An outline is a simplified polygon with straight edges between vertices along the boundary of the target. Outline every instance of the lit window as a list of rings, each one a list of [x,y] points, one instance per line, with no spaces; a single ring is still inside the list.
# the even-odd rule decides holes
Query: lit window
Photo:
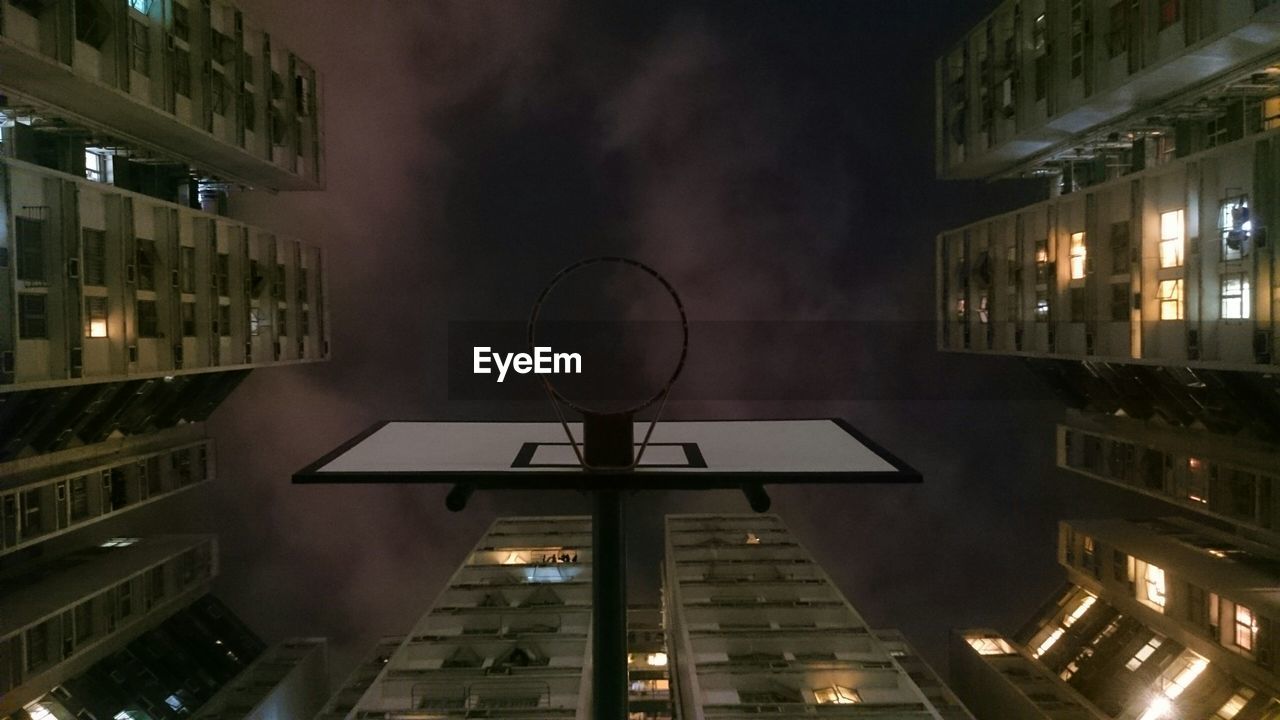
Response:
[[[1163,569],[1147,563],[1145,567],[1143,587],[1144,601],[1162,611],[1166,603],[1166,581]]]
[[[857,704],[862,702],[861,697],[856,690],[841,686],[837,685],[831,687],[818,689],[814,690],[815,700],[817,704]]]
[[[1280,95],[1265,99],[1262,106],[1263,118],[1263,125],[1265,130],[1271,130],[1280,127]]]
[[[1036,649],[1033,653],[1033,657],[1038,658],[1045,654],[1061,637],[1064,633],[1064,629],[1060,627],[1054,630]]]
[[[665,667],[668,663],[668,658],[666,653],[658,652],[660,653],[652,653],[648,655],[646,661],[649,666],[660,667]]]
[[[1235,615],[1235,632],[1234,641],[1236,646],[1250,652],[1254,649],[1259,626],[1257,616],[1250,608],[1237,604]]]
[[[1184,243],[1184,213],[1181,209],[1161,214],[1161,238],[1159,248],[1161,268],[1177,267],[1183,265]]]
[[[1191,651],[1187,651],[1180,659],[1171,677],[1166,673],[1161,693],[1154,698],[1141,716],[1139,720],[1162,720],[1175,717],[1173,702],[1204,670],[1210,664],[1207,659]]]
[[[1085,244],[1085,232],[1076,232],[1071,235],[1070,244],[1070,266],[1072,279],[1081,279],[1085,277],[1086,271],[1086,262],[1087,250]]]
[[[1062,621],[1063,628],[1069,628],[1085,614],[1094,604],[1097,598],[1090,594],[1081,599],[1075,609],[1065,616]]]
[[[127,0],[130,8],[144,14],[149,14],[152,3],[152,0]]]
[[[98,296],[86,296],[85,301],[85,336],[92,338],[104,338],[108,336],[107,323],[107,298]]]
[[[1247,276],[1241,273],[1223,275],[1221,294],[1221,315],[1223,319],[1248,319],[1250,315],[1251,300],[1250,295],[1250,284]]]
[[[1247,196],[1242,195],[1224,201],[1220,207],[1219,227],[1222,240],[1222,259],[1226,261],[1241,259],[1248,252],[1253,226]]]
[[[118,547],[126,547],[135,544],[140,540],[136,537],[113,537],[101,543],[99,547],[107,548]]]
[[[748,532],[745,538],[745,543],[748,544],[756,545],[761,543],[761,539],[754,533]]]
[[[1157,636],[1152,638],[1145,645],[1139,649],[1131,659],[1126,664],[1126,668],[1131,671],[1135,671],[1139,669],[1144,662],[1159,648],[1163,641],[1161,637]]]
[[[1012,655],[1016,653],[1010,644],[1002,638],[994,637],[967,637],[966,642],[980,655],[988,656],[995,655]]]
[[[1181,320],[1184,316],[1183,279],[1160,281],[1157,292],[1157,296],[1160,303],[1160,320]]]
[[[1255,695],[1255,692],[1251,689],[1243,686],[1238,692],[1225,702],[1221,708],[1217,711],[1213,717],[1214,720],[1233,720]]]
[[[104,153],[90,149],[85,150],[85,175],[86,179],[96,182],[108,182],[107,163],[106,155]]]
[[[183,704],[177,696],[172,694],[166,698],[165,702],[175,711],[181,711],[183,708]]]
[[[56,720],[56,717],[50,709],[44,705],[39,703],[35,703],[24,709],[32,720]]]
[[[1163,691],[1170,699],[1178,697],[1202,673],[1209,663],[1207,659],[1191,651],[1187,651],[1181,665]]]

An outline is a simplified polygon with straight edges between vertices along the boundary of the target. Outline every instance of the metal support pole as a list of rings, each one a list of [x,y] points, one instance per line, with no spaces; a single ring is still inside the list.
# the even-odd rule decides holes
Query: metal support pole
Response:
[[[593,492],[592,539],[592,606],[593,720],[625,720],[627,716],[628,684],[626,607],[627,603],[624,504],[620,490],[601,489]]]

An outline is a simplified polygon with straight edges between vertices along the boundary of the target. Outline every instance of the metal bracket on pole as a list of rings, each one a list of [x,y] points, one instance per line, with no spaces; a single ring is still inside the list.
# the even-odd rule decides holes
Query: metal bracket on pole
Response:
[[[749,483],[743,485],[742,490],[752,510],[758,513],[763,513],[768,511],[771,506],[771,500],[762,483]]]
[[[445,503],[448,510],[455,512],[462,511],[466,506],[469,499],[475,490],[475,486],[467,483],[458,483],[453,486],[446,497]]]

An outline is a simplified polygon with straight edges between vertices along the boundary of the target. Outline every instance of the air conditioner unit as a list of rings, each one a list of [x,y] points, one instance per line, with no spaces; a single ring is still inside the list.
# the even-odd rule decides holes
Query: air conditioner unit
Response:
[[[78,258],[70,258],[68,261],[68,265],[67,269],[69,278],[74,279],[78,279],[80,275],[80,271],[79,270],[80,266]]]

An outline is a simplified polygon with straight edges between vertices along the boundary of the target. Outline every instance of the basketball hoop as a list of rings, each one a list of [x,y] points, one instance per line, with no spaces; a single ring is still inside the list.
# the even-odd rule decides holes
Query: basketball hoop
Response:
[[[537,348],[536,327],[544,303],[554,289],[569,276],[595,265],[615,264],[641,271],[660,283],[673,302],[681,324],[681,348],[675,367],[664,383],[651,395],[619,411],[592,407],[580,400],[570,398],[550,381],[547,375],[541,375],[543,386],[581,466],[588,470],[630,470],[638,466],[664,408],[671,389],[684,367],[688,352],[689,329],[687,316],[682,301],[672,284],[653,268],[635,260],[614,256],[603,256],[581,260],[560,270],[543,289],[535,301],[528,323],[528,340],[531,353]],[[634,446],[633,415],[655,403],[660,403],[637,452]],[[576,440],[560,408],[561,403],[583,414],[583,439],[581,443]]]

